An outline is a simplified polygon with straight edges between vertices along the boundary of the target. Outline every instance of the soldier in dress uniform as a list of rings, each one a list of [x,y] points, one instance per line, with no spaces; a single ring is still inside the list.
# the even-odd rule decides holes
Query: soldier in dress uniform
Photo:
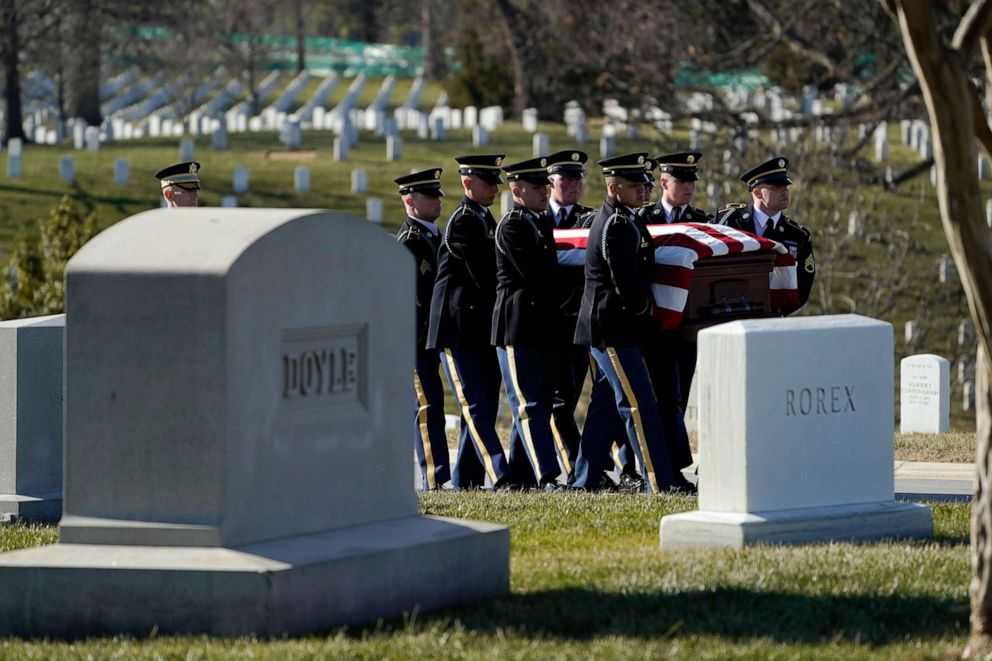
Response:
[[[714,217],[703,210],[690,205],[695,189],[696,182],[699,180],[698,167],[702,154],[698,152],[680,152],[656,156],[654,160],[659,170],[659,183],[661,191],[658,201],[653,205],[646,207],[639,211],[645,223],[650,224],[683,223],[691,222],[702,223],[711,223]]]
[[[587,346],[598,370],[609,385],[617,408],[626,426],[627,436],[642,470],[645,488],[653,494],[673,489],[675,477],[665,446],[664,435],[650,378],[642,356],[653,323],[651,285],[655,268],[653,239],[634,211],[647,202],[649,192],[645,153],[633,153],[600,160],[607,186],[607,198],[591,224],[586,252],[585,285],[574,342]],[[572,486],[580,488],[596,488],[609,460],[610,429],[590,429],[588,422],[582,436]],[[595,390],[590,407],[604,403]]]
[[[742,230],[777,241],[785,245],[796,260],[799,299],[801,304],[797,307],[780,310],[782,314],[790,314],[804,305],[808,299],[815,276],[816,269],[811,234],[805,227],[783,213],[790,203],[788,186],[793,183],[788,173],[788,159],[779,156],[760,164],[741,174],[740,178],[747,186],[752,198],[750,204],[728,204],[718,210],[717,223]]]
[[[580,433],[575,422],[574,414],[589,368],[588,348],[572,344],[584,287],[584,273],[578,268],[558,268],[557,288],[560,314],[554,349],[555,355],[556,390],[552,422],[552,429],[566,472],[571,473],[578,451]],[[594,210],[579,203],[585,184],[584,166],[589,156],[581,150],[565,150],[549,155],[547,170],[551,184],[549,211],[557,229],[569,229],[580,227],[580,219]]]
[[[186,207],[197,207],[198,203],[200,186],[199,171],[201,166],[199,162],[192,161],[175,164],[158,170],[154,175],[160,181],[162,192],[167,208]]]
[[[496,199],[499,184],[503,182],[500,172],[503,154],[455,156],[464,195],[459,205],[451,215],[443,231],[428,328],[427,347],[438,351],[452,391],[459,404],[463,421],[456,464],[452,473],[452,487],[459,488],[481,486],[484,478],[494,489],[504,486],[509,479],[507,458],[495,430],[501,375],[495,350],[491,343],[492,317],[496,293],[495,220],[489,208]]]
[[[417,401],[414,425],[414,446],[421,473],[423,490],[437,490],[450,479],[450,466],[445,430],[444,396],[439,370],[440,365],[438,352],[427,349],[427,332],[431,302],[437,271],[437,260],[441,239],[436,222],[441,212],[441,199],[444,195],[440,182],[442,168],[433,168],[395,178],[407,216],[396,237],[414,255],[416,271],[416,361],[414,375],[414,389]]]
[[[559,314],[557,304],[556,281],[558,266],[553,222],[548,214],[548,190],[547,157],[539,157],[503,166],[514,202],[513,207],[499,222],[496,232],[497,285],[495,306],[492,317],[492,343],[496,348],[505,388],[513,417],[516,444],[511,444],[511,465],[516,465],[513,455],[522,450],[527,458],[539,488],[553,489],[561,471],[550,425],[555,393],[554,351]]]

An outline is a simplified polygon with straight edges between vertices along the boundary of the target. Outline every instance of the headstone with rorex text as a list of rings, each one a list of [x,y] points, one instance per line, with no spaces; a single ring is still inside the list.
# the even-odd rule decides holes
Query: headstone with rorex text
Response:
[[[0,636],[63,637],[148,633],[276,636],[318,631],[507,593],[509,573],[509,533],[504,526],[419,515],[404,418],[394,413],[406,405],[414,355],[414,271],[412,259],[391,236],[372,224],[342,213],[312,210],[191,208],[148,211],[116,224],[86,244],[67,266],[65,393],[65,503],[58,544],[0,554]]]
[[[703,330],[698,335],[699,423],[698,435],[700,474],[698,511],[662,517],[660,529],[661,548],[740,547],[761,543],[802,543],[833,540],[860,540],[893,537],[924,537],[932,534],[932,517],[929,507],[894,501],[893,444],[893,331],[890,324],[857,315],[735,321]],[[792,357],[786,364],[779,360],[782,354]]]
[[[950,409],[950,364],[948,360],[940,356],[932,354],[918,354],[903,358],[900,363],[900,433],[947,433],[950,429],[949,419]]]

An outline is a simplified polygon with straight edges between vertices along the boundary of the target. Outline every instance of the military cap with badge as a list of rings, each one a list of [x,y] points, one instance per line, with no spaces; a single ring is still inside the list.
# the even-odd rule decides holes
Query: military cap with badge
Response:
[[[159,179],[163,189],[173,185],[181,187],[188,190],[200,190],[199,170],[201,166],[199,162],[191,161],[168,166],[159,170],[154,174],[155,178]]]
[[[434,197],[444,197],[445,195],[442,189],[440,180],[443,170],[440,168],[431,168],[429,169],[415,172],[393,179],[394,183],[398,185],[398,192],[401,196],[417,192],[416,193]]]
[[[653,180],[648,173],[651,163],[646,152],[636,152],[602,159],[597,162],[602,168],[604,177],[619,177],[635,183],[650,184]]]
[[[476,176],[490,183],[500,184],[504,183],[500,171],[505,154],[484,154],[482,155],[463,155],[453,157],[459,166],[458,171],[460,175],[469,175]]]
[[[511,182],[521,180],[539,186],[545,186],[550,184],[548,169],[548,157],[543,156],[526,160],[503,166],[503,170],[506,174],[507,181]]]
[[[768,160],[742,173],[739,178],[747,185],[749,191],[762,184],[779,185],[790,185],[794,183],[788,174],[788,159],[780,156]]]
[[[699,162],[702,156],[702,152],[678,152],[659,155],[653,158],[658,163],[659,172],[668,174],[677,179],[684,181],[699,181],[698,168]]]
[[[547,157],[547,174],[550,175],[558,174],[565,177],[580,178],[584,176],[584,166],[589,157],[587,153],[579,150],[564,150],[552,154]]]

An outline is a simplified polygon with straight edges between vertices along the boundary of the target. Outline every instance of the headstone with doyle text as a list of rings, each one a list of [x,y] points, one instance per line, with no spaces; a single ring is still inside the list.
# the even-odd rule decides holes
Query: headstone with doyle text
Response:
[[[736,321],[701,330],[698,337],[699,475],[699,510],[662,517],[660,529],[661,548],[742,547],[750,545],[931,536],[932,516],[928,506],[894,501],[893,442],[893,330],[890,324],[855,314],[811,317]],[[780,360],[782,354],[792,357],[787,363]]]
[[[507,593],[509,575],[509,532],[501,525],[419,515],[410,462],[406,416],[395,414],[409,404],[409,378],[414,366],[414,264],[408,253],[378,226],[342,213],[317,210],[192,208],[147,211],[114,225],[84,245],[66,269],[64,508],[57,544],[0,554],[0,636],[72,638],[102,635],[196,634],[274,637],[320,631]]]

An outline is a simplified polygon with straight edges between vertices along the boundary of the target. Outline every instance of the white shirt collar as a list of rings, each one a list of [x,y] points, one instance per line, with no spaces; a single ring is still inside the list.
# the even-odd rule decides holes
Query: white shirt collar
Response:
[[[570,212],[572,205],[559,205],[555,200],[550,200],[549,205],[552,213],[552,217],[557,227],[558,223],[559,224],[561,209],[566,209],[566,217]]]
[[[439,230],[438,226],[434,223],[417,218],[411,216],[412,219],[417,222],[424,226],[435,236],[439,236]]]
[[[774,229],[782,212],[778,212],[771,216],[770,216],[755,206],[753,215],[754,219],[756,233],[760,236],[764,236],[769,226]]]
[[[661,203],[664,210],[665,211],[666,221],[671,222],[674,209],[676,208],[670,204],[662,196]],[[684,205],[678,208],[684,210]]]

